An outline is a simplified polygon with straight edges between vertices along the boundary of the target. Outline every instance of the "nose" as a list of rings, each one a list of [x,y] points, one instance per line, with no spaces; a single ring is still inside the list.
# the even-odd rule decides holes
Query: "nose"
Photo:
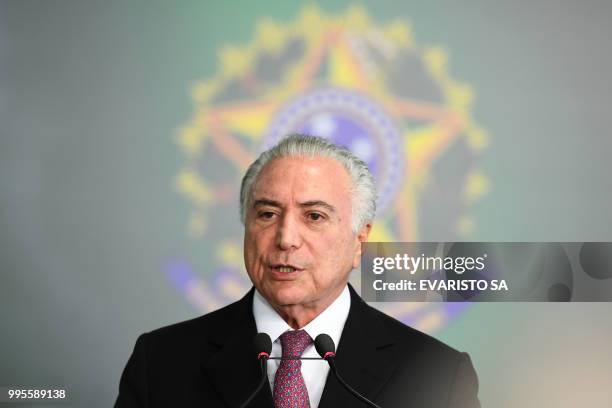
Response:
[[[283,216],[278,228],[276,238],[278,247],[283,250],[288,250],[300,248],[302,241],[299,222],[292,214],[288,213]]]

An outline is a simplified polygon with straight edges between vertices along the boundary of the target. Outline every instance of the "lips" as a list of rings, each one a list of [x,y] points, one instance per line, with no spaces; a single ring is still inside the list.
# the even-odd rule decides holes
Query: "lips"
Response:
[[[297,277],[304,269],[296,265],[280,263],[276,264],[269,265],[270,270],[272,275],[275,279],[282,280],[291,280]]]
[[[279,264],[274,264],[270,265],[271,269],[275,270],[282,273],[289,273],[302,270],[304,269],[300,267],[295,265],[289,264],[285,264],[277,263]]]

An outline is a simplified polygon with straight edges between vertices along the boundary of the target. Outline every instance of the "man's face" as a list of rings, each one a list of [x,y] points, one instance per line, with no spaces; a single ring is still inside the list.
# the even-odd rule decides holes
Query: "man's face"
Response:
[[[360,242],[366,239],[369,231],[369,224],[359,235],[351,231],[352,187],[349,175],[342,165],[333,159],[322,157],[286,157],[271,161],[265,165],[252,189],[245,222],[244,255],[246,268],[250,278],[258,290],[275,307],[298,305],[309,307],[326,307],[337,297],[344,287],[351,269],[358,266],[361,249]]]

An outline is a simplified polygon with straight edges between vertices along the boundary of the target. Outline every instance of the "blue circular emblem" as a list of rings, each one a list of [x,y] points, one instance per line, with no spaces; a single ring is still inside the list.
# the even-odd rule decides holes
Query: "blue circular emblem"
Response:
[[[277,112],[263,140],[262,151],[271,147],[288,134],[299,133],[324,137],[334,143],[346,147],[367,164],[375,179],[378,190],[377,215],[382,215],[392,202],[399,188],[404,164],[401,160],[405,157],[400,136],[390,117],[374,102],[369,98],[352,90],[333,88],[314,89],[291,101]]]

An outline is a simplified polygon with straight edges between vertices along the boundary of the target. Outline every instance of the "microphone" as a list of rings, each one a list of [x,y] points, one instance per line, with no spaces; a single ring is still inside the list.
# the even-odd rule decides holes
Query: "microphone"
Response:
[[[268,334],[264,333],[259,333],[255,336],[254,343],[254,350],[257,354],[259,360],[265,359],[269,358],[272,348],[272,344],[271,339]]]
[[[331,370],[337,379],[343,386],[346,389],[353,395],[361,401],[374,408],[382,408],[368,399],[349,386],[339,374],[335,362],[336,353],[335,352],[335,345],[332,339],[329,335],[322,333],[315,338],[315,349],[322,358],[328,362]]]
[[[269,359],[272,348],[272,342],[268,334],[264,333],[258,333],[255,337],[253,345],[254,346],[254,350],[260,363],[262,375],[261,380],[254,392],[248,398],[239,408],[245,408],[253,399],[260,391],[267,380],[267,360]]]

